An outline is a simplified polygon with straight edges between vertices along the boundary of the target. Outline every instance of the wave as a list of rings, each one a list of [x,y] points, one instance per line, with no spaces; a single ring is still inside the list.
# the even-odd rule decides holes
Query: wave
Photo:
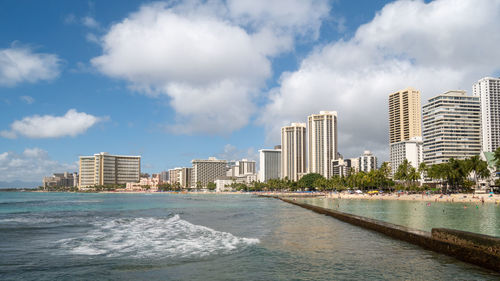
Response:
[[[242,238],[234,236],[230,233],[217,231],[207,227],[193,224],[180,218],[178,214],[170,218],[124,218],[107,220],[95,223],[94,228],[84,236],[61,240],[57,242],[61,248],[73,254],[86,255],[103,255],[109,257],[147,257],[180,258],[184,259],[199,258],[215,255],[226,255],[242,250],[251,245],[259,243],[259,239],[253,238]]]
[[[0,202],[0,206],[5,205],[18,205],[35,204],[41,204],[49,202],[49,200],[26,200],[22,201],[6,201]]]

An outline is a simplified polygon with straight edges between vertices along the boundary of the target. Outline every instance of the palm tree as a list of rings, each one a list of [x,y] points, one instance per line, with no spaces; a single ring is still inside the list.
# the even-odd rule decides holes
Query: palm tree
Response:
[[[478,155],[474,156],[465,160],[468,171],[469,169],[472,173],[473,171],[474,177],[475,187],[477,188],[478,183],[478,179],[477,174],[480,164],[481,166],[481,161],[482,161]]]
[[[428,168],[425,162],[421,162],[419,165],[418,170],[419,175],[420,173],[420,177],[423,181],[425,178],[426,173],[427,175],[428,169]]]
[[[394,175],[394,179],[397,180],[403,181],[405,182],[405,186],[407,186],[408,182],[410,179],[409,175],[411,166],[408,160],[406,158],[398,167],[395,174]]]
[[[500,170],[500,147],[498,147],[494,152],[494,157],[497,170]]]

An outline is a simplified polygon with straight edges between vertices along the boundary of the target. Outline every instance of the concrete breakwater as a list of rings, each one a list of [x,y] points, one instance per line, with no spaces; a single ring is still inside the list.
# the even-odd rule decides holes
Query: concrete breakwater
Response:
[[[275,196],[265,196],[282,200],[282,201],[302,207],[318,213],[330,216],[345,222],[381,233],[393,238],[417,245],[423,248],[454,257],[460,260],[474,264],[500,272],[500,238],[491,236],[468,232],[450,229],[438,228],[432,229],[432,232],[422,231],[369,218],[346,213],[298,202],[296,200]]]

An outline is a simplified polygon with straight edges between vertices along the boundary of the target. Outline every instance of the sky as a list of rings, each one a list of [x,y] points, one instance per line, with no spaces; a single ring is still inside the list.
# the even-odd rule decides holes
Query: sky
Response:
[[[500,77],[500,0],[372,1],[284,0],[130,1],[5,0],[0,2],[0,183],[17,181],[40,182],[42,177],[56,172],[77,171],[79,156],[105,152],[122,155],[142,155],[142,172],[154,173],[176,167],[189,166],[192,159],[205,159],[211,156],[229,160],[245,158],[258,160],[258,150],[280,144],[280,128],[293,122],[305,122],[308,115],[324,110],[338,111],[338,150],[345,157],[356,157],[369,149],[382,161],[388,160],[388,94],[411,86],[421,91],[423,105],[429,98],[450,90],[466,90],[470,95],[473,83],[485,76]]]

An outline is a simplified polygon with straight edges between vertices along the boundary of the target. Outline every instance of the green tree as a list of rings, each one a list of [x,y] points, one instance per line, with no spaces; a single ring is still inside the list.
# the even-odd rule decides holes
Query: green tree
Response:
[[[410,168],[411,166],[408,160],[406,158],[398,167],[395,174],[394,175],[394,179],[396,180],[405,182],[405,186],[407,187],[409,186],[410,176]]]
[[[316,180],[320,179],[324,179],[325,178],[321,175],[317,173],[311,173],[304,175],[298,182],[298,186],[301,188],[306,188],[313,189],[314,191],[315,187],[314,184]]]
[[[207,185],[207,189],[211,190],[212,191],[216,189],[216,184],[212,182],[209,182]]]
[[[418,170],[419,175],[420,173],[420,177],[423,181],[424,180],[426,175],[428,171],[428,168],[425,162],[421,162],[419,165]]]
[[[490,173],[488,169],[488,165],[486,161],[481,160],[479,156],[478,155],[470,158],[466,160],[467,170],[469,170],[473,173],[474,177],[474,179],[475,187],[478,188],[478,179],[482,179],[486,178],[490,176]]]
[[[497,170],[500,170],[500,147],[498,147],[494,152],[494,157]]]
[[[328,180],[323,177],[316,179],[313,184],[314,188],[316,188],[318,190],[323,191],[327,189],[328,185]]]

